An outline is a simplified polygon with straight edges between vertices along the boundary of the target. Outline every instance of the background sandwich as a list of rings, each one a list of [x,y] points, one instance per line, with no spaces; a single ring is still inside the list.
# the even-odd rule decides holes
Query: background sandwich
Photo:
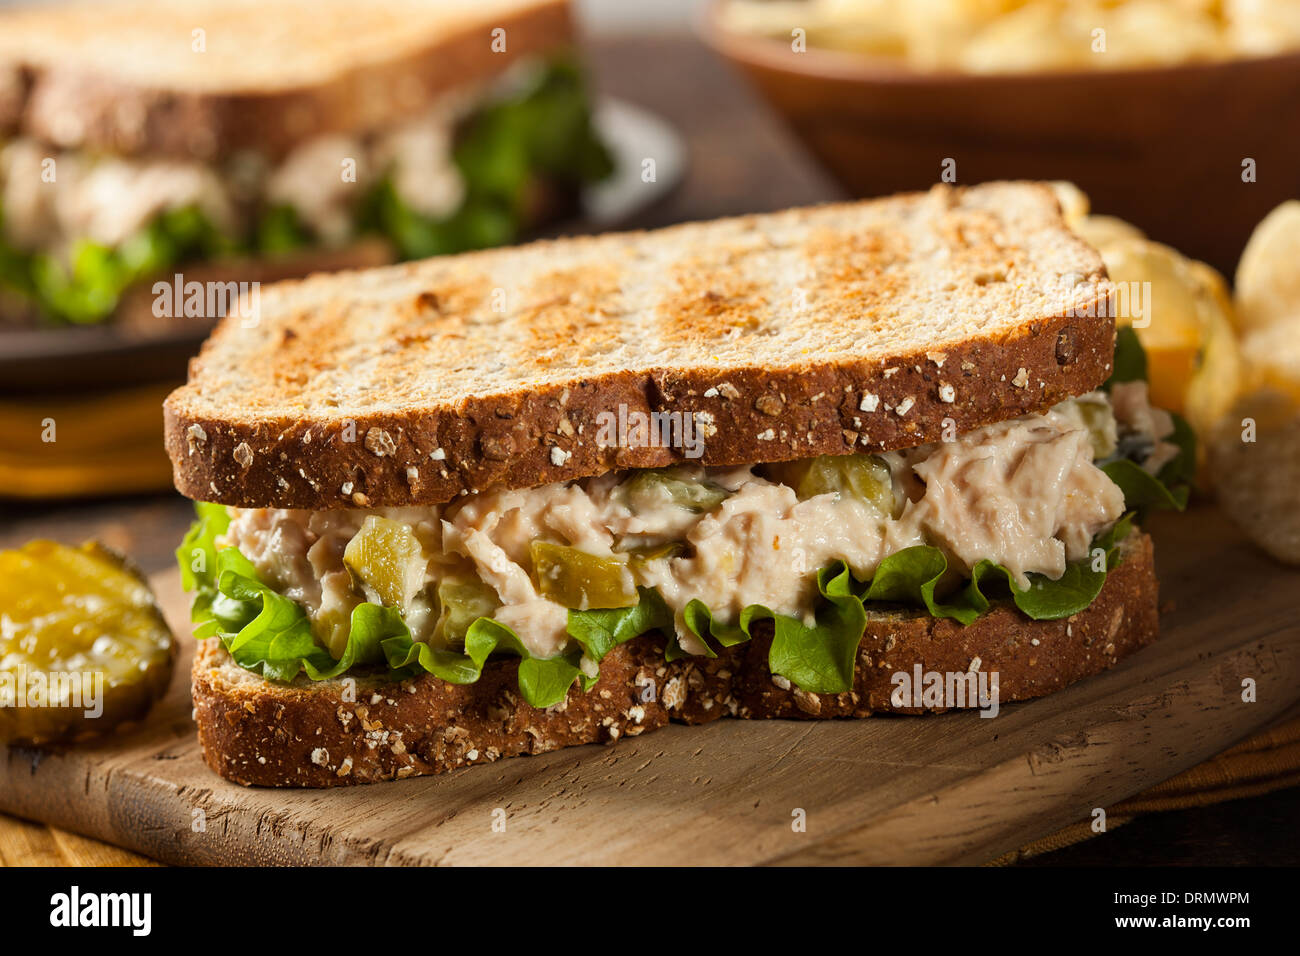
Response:
[[[267,4],[250,0],[118,0],[7,9],[0,15],[0,320],[93,323],[111,316],[132,287],[183,265],[199,279],[265,280],[350,264],[364,265],[501,244],[572,205],[577,185],[608,173],[610,159],[593,135],[585,93],[574,61],[568,4],[559,0],[415,0],[363,5],[335,0]],[[215,260],[223,264],[218,271],[196,269]],[[129,310],[147,321],[149,308]]]
[[[1037,696],[1110,666],[1157,635],[1156,589],[1150,540],[1133,525],[1135,509],[1182,502],[1195,457],[1185,427],[1149,405],[1136,352],[1116,354],[1111,289],[1099,256],[1066,228],[1049,187],[1011,182],[682,226],[655,232],[567,240],[278,285],[263,294],[257,323],[223,322],[164,409],[177,488],[205,505],[178,555],[203,644],[192,671],[195,712],[207,762],[222,775],[247,784],[322,786],[393,778],[640,733],[675,719],[865,716],[876,711],[944,710],[953,703],[896,699],[898,672],[995,673],[1001,701]]]

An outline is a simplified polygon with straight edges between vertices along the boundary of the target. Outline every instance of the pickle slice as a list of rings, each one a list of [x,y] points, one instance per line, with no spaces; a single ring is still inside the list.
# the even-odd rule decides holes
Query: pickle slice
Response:
[[[630,568],[620,560],[595,556],[567,546],[535,540],[530,547],[537,587],[542,595],[566,608],[581,610],[636,606],[639,600]]]
[[[0,742],[37,745],[96,736],[127,720],[140,718],[165,691],[172,677],[176,645],[144,577],[115,552],[93,541],[75,549],[49,540],[34,540],[15,550],[0,552]]]
[[[495,591],[478,579],[446,577],[439,582],[437,592],[440,613],[432,635],[432,644],[443,646],[463,646],[469,626],[480,617],[492,617],[500,603]]]
[[[376,515],[368,515],[360,529],[345,548],[344,563],[367,593],[367,598],[384,606],[395,607],[404,612],[410,612],[414,599],[425,589],[427,562],[422,546],[409,525]]]
[[[883,460],[873,455],[848,454],[822,456],[773,466],[773,472],[782,482],[794,488],[799,499],[804,500],[824,494],[850,495],[872,506],[883,515],[891,515],[896,507],[890,470]]]
[[[727,489],[710,481],[686,479],[665,470],[648,469],[640,471],[625,484],[624,489],[628,505],[635,511],[649,511],[661,507],[666,503],[700,514],[713,510],[732,494]]]

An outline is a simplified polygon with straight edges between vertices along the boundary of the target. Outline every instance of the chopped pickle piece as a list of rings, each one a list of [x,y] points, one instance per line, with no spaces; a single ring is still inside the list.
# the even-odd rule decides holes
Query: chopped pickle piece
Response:
[[[686,545],[682,542],[671,542],[660,545],[640,547],[627,551],[629,567],[635,571],[652,561],[679,557],[686,549]]]
[[[344,563],[373,602],[396,608],[404,612],[410,611],[415,598],[424,589],[427,563],[422,546],[409,525],[371,514],[345,548]]]
[[[1117,446],[1117,428],[1113,412],[1107,401],[1080,401],[1076,403],[1084,423],[1088,430],[1095,460],[1101,460],[1113,454]]]
[[[634,511],[651,510],[661,506],[666,502],[698,514],[709,512],[722,503],[732,492],[710,481],[685,479],[666,470],[641,470],[624,485],[627,502]]]
[[[542,541],[534,541],[530,547],[537,587],[542,595],[566,608],[579,610],[627,607],[637,605],[639,598],[631,572],[627,564],[617,559],[594,556],[574,548]]]
[[[823,494],[850,495],[872,506],[883,515],[892,515],[896,507],[891,473],[884,461],[873,455],[847,454],[822,456],[773,466],[773,472],[785,483],[793,487],[799,499],[804,500]]]
[[[490,586],[475,578],[460,578],[446,577],[439,582],[437,592],[440,614],[433,632],[432,643],[437,646],[463,646],[469,626],[480,617],[491,618],[500,604],[497,594]]]
[[[142,715],[166,690],[174,670],[175,642],[144,578],[119,555],[94,541],[75,548],[44,540],[33,540],[17,550],[0,552],[0,743],[42,744],[94,736]]]

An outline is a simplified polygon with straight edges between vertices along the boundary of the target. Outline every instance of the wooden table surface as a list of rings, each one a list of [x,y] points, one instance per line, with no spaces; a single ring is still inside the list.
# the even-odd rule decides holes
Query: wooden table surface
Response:
[[[689,142],[688,178],[672,195],[628,225],[646,227],[842,198],[842,192],[806,156],[738,77],[694,39],[676,35],[597,39],[589,51],[599,90],[648,107],[673,123]],[[1099,838],[1034,859],[1031,865],[1082,864],[1300,863],[1300,849],[1294,840],[1277,840],[1277,833],[1291,833],[1300,814],[1299,789],[1210,807],[1146,817]],[[50,537],[72,543],[94,536],[130,554],[147,573],[166,567],[191,515],[190,505],[174,494],[71,503],[0,503],[0,547],[13,547],[33,537]],[[68,864],[111,865],[141,861],[131,854],[51,828],[0,817],[0,862],[8,864]]]

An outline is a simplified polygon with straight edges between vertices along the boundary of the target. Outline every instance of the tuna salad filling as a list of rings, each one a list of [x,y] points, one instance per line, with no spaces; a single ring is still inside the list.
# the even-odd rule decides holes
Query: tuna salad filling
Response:
[[[244,616],[279,600],[310,650],[286,674],[334,675],[362,658],[473,679],[492,650],[521,656],[520,684],[530,702],[562,698],[572,680],[594,681],[601,657],[615,644],[654,629],[665,634],[668,654],[708,655],[748,637],[751,625],[767,618],[777,622],[772,668],[807,691],[847,690],[867,610],[911,604],[967,624],[1004,597],[1035,619],[1066,617],[1090,605],[1116,562],[1135,506],[1111,466],[1169,477],[1172,419],[1149,408],[1143,381],[1128,386],[1119,418],[1107,392],[1094,392],[1035,415],[982,427],[950,440],[877,455],[853,454],[747,467],[629,470],[536,488],[478,493],[442,506],[311,511],[200,506],[202,518],[178,553],[183,565],[199,553],[216,574],[190,568],[187,584],[200,592],[195,614],[208,634],[221,634],[241,664],[282,673],[256,641],[241,646],[240,611],[226,600],[263,601]]]
[[[457,90],[402,126],[361,135],[328,134],[305,141],[276,163],[252,152],[215,163],[53,151],[29,137],[0,138],[0,302],[12,298],[46,320],[87,323],[108,318],[127,286],[178,264],[242,255],[273,255],[318,248],[337,248],[371,235],[387,239],[401,258],[417,258],[509,243],[533,217],[543,183],[565,189],[604,177],[611,169],[609,156],[595,136],[580,74],[570,63],[520,63],[487,87]]]

